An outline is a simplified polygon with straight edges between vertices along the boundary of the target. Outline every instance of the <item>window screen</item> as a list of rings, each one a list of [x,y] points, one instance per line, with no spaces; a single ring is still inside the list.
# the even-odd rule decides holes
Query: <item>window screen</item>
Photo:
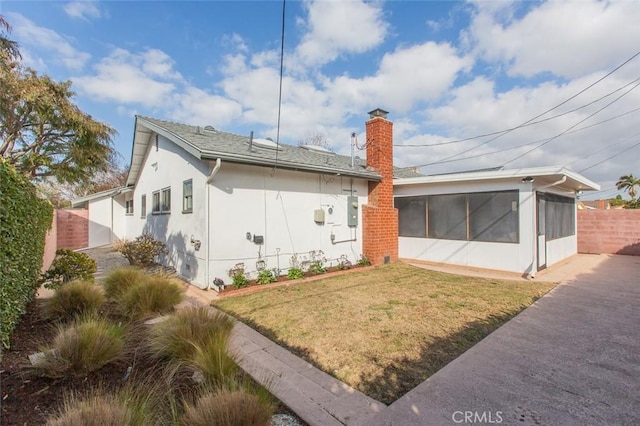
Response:
[[[519,223],[518,216],[518,191],[507,191],[503,192],[479,193],[468,194],[469,212],[469,239],[477,241],[517,243],[519,239],[518,227]]]
[[[161,211],[160,204],[160,193],[161,192],[157,191],[152,193],[152,213],[158,213]]]
[[[463,240],[467,239],[467,217],[466,194],[453,194],[451,195],[437,195],[429,196],[428,201],[428,238],[459,240]]]
[[[171,204],[171,189],[169,188],[164,188],[166,189],[162,189],[161,202],[161,212],[166,213],[170,212]]]
[[[427,236],[426,227],[426,196],[422,196],[420,197],[401,197],[395,198],[395,206],[398,210],[399,214],[399,236],[406,237],[421,237],[425,238]]]
[[[575,199],[551,194],[545,194],[546,204],[545,208],[546,224],[546,239],[551,240],[575,235]]]
[[[183,182],[183,213],[188,213],[192,212],[193,206],[192,179]]]

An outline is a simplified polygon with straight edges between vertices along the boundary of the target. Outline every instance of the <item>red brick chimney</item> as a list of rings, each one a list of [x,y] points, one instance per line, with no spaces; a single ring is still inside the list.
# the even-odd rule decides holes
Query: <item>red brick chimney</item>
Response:
[[[392,262],[398,259],[398,211],[394,208],[393,195],[393,123],[386,119],[388,112],[381,109],[376,109],[369,112],[370,118],[366,123],[366,144],[367,166],[372,168],[382,176],[382,180],[378,182],[368,182],[368,204],[362,206],[363,224],[363,254],[375,265]]]

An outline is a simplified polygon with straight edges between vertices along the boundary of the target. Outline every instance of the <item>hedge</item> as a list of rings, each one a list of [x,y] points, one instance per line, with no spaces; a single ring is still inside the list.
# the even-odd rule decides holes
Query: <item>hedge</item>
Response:
[[[25,311],[26,306],[33,298],[37,289],[39,276],[41,271],[46,234],[52,223],[53,207],[49,202],[38,197],[34,185],[5,161],[0,158],[0,344],[0,353],[3,348],[8,348],[11,335],[18,320]]]

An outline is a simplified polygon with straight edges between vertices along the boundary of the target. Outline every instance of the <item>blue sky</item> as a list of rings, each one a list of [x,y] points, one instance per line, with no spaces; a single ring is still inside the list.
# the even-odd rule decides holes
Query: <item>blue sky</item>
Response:
[[[442,143],[516,127],[570,98],[637,53],[640,36],[640,5],[635,1],[561,1],[539,2],[490,1],[324,1],[288,1],[286,5],[284,70],[281,141],[292,145],[318,134],[323,135],[335,151],[348,154],[351,132],[363,135],[367,111],[379,107],[388,110],[394,123],[395,163],[400,166],[423,165],[422,173],[439,173],[505,165],[510,168],[564,164],[603,185],[602,197],[614,196],[613,184],[621,174],[640,173],[640,110],[640,89],[634,89],[633,81],[640,77],[640,56],[588,90],[537,120],[564,114],[538,124],[523,127],[491,140],[487,137],[446,144]],[[258,137],[276,137],[282,2],[272,1],[155,1],[135,2],[113,1],[1,1],[0,12],[13,27],[12,37],[19,42],[26,64],[58,80],[72,80],[79,107],[119,131],[113,142],[127,163],[130,155],[135,114],[200,125],[211,125],[222,130],[244,134],[254,131]],[[569,129],[573,131],[539,145]]]

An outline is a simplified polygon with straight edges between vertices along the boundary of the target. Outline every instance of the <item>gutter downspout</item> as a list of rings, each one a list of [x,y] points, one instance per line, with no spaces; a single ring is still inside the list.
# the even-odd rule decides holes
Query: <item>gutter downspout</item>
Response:
[[[533,237],[534,235],[533,244],[533,267],[530,276],[531,279],[535,279],[535,275],[537,271],[538,265],[538,226],[537,219],[533,221]],[[536,192],[543,190],[565,183],[567,179],[566,175],[559,180],[546,185],[541,186],[537,188],[532,187],[532,191],[534,210],[534,217],[538,218],[538,214],[537,210],[538,206],[537,201],[537,197]],[[546,238],[545,243],[546,245]]]
[[[221,167],[221,159],[217,158],[214,166],[211,172],[207,178],[205,183],[206,201],[205,205],[206,223],[206,234],[205,267],[205,275],[206,285],[205,287],[208,291],[211,287],[210,272],[209,261],[210,263],[210,191],[210,185],[213,181],[214,177],[217,173]]]

